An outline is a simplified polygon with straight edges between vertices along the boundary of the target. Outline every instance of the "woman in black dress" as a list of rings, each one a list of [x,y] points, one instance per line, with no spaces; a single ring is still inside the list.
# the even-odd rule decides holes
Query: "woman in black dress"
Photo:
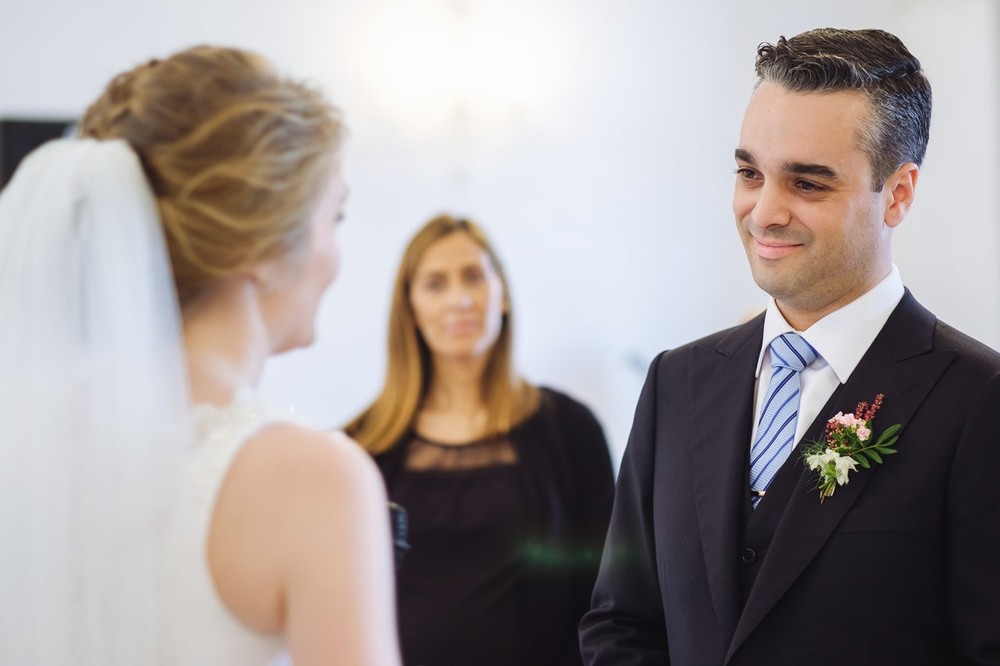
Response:
[[[398,572],[400,640],[408,666],[580,666],[576,626],[588,606],[613,499],[613,476],[604,432],[589,409],[561,392],[529,384],[514,371],[512,360],[512,321],[509,288],[499,260],[480,228],[468,220],[439,215],[418,231],[406,248],[395,284],[390,315],[387,374],[380,396],[344,429],[375,455],[391,499],[407,508],[410,549]]]

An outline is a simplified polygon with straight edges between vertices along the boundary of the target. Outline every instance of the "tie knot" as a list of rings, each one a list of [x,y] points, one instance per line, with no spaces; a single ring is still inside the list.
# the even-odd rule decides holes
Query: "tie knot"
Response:
[[[770,345],[772,368],[785,367],[796,372],[800,372],[817,358],[817,353],[802,336],[796,333],[785,333],[774,339]]]

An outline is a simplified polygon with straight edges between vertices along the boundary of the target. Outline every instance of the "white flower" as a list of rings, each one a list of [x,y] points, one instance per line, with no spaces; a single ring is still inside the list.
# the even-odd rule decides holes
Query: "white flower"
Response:
[[[821,470],[825,463],[825,457],[829,454],[825,453],[814,453],[806,456],[805,461],[811,471]]]
[[[827,449],[824,453],[820,454],[819,459],[824,464],[836,461],[840,456],[835,450]]]
[[[866,402],[859,403],[854,413],[837,412],[827,423],[823,440],[811,442],[803,451],[801,459],[809,469],[817,473],[816,482],[821,502],[833,495],[836,487],[846,485],[849,481],[851,472],[858,471],[861,467],[870,468],[869,459],[875,463],[882,463],[879,454],[896,453],[892,447],[897,440],[901,424],[896,424],[887,429],[876,442],[872,428],[872,417],[882,404],[883,394],[879,393],[870,407]]]
[[[855,471],[857,463],[851,456],[840,456],[833,452],[833,455],[837,457],[834,461],[836,472],[836,480],[839,485],[844,485],[849,481],[848,474],[851,471]]]

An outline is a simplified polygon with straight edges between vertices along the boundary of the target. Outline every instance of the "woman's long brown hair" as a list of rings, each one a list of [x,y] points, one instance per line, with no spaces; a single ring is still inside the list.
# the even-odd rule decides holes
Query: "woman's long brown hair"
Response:
[[[536,410],[540,399],[540,392],[516,373],[513,362],[512,323],[509,284],[499,258],[481,228],[470,220],[441,215],[428,221],[413,237],[405,250],[394,285],[389,321],[387,370],[383,387],[374,402],[345,426],[345,430],[373,455],[387,451],[410,429],[422,405],[430,383],[431,353],[416,324],[409,297],[412,281],[420,260],[431,245],[452,233],[465,233],[486,251],[498,275],[508,300],[508,309],[504,314],[500,333],[489,354],[482,378],[482,395],[487,408],[486,435],[506,433]]]

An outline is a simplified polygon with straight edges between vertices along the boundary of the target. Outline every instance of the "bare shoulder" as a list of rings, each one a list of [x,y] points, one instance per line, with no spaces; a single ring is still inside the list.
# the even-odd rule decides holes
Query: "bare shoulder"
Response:
[[[370,518],[373,511],[385,513],[387,501],[381,475],[372,459],[357,443],[342,433],[316,431],[295,424],[277,423],[268,426],[247,442],[234,465],[231,481],[245,492],[257,494],[257,500],[266,503],[262,516],[269,516],[276,524],[270,526],[281,533],[291,547],[313,532],[317,525],[335,523],[341,526]]]
[[[374,522],[387,520],[385,491],[378,469],[368,455],[354,442],[343,434],[322,432],[287,423],[267,425],[245,443],[229,470],[218,495],[209,536],[209,563],[220,595],[235,616],[261,632],[283,632],[289,600],[290,576],[308,560],[325,561]]]
[[[381,489],[381,477],[372,459],[358,444],[341,432],[323,432],[288,423],[275,423],[264,428],[248,441],[240,455],[247,473],[268,476],[273,483],[280,484],[291,482],[293,487],[308,487],[308,482],[318,482],[324,487],[331,485],[345,493],[364,491],[369,486],[374,485]]]

